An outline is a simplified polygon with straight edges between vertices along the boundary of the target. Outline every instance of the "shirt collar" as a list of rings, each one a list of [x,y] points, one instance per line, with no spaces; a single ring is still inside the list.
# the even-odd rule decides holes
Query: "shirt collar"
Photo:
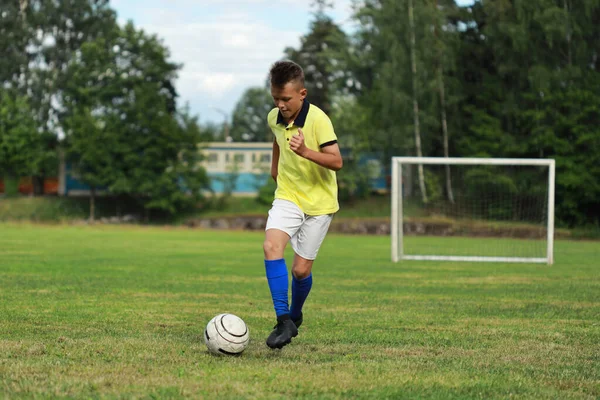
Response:
[[[300,127],[304,127],[310,104],[305,98],[303,102],[301,109],[299,113],[293,122],[294,125]],[[286,122],[282,115],[280,111],[278,111],[277,122],[277,124],[281,124],[285,126],[287,126]]]

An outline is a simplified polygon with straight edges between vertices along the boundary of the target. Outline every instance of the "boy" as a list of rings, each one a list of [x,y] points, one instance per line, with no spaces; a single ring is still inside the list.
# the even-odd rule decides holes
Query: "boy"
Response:
[[[312,266],[329,227],[334,213],[338,211],[336,171],[340,170],[343,163],[334,129],[328,116],[322,110],[306,101],[307,90],[304,86],[304,74],[301,66],[289,61],[275,62],[270,71],[270,87],[275,107],[268,115],[268,123],[275,137],[273,144],[271,174],[277,185],[275,199],[269,212],[265,232],[264,250],[266,274],[277,318],[277,324],[265,343],[271,348],[281,348],[291,342],[292,337],[298,336],[298,328],[303,322],[302,307],[312,287]],[[288,272],[284,258],[284,249],[289,241],[295,253],[292,269],[292,296],[291,307],[288,306]]]

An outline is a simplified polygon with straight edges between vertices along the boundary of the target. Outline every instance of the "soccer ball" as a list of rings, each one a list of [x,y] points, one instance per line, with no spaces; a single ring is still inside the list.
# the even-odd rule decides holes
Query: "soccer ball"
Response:
[[[242,353],[249,343],[249,329],[243,320],[237,316],[232,314],[219,314],[209,321],[204,332],[204,339],[207,347],[210,352],[217,355],[238,355]]]

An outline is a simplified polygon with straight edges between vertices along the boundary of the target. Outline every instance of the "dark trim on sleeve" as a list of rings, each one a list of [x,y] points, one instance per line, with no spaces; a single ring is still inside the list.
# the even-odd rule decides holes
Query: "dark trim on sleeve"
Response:
[[[324,143],[320,145],[320,148],[323,148],[337,143],[337,140],[332,140],[334,141],[331,141]]]

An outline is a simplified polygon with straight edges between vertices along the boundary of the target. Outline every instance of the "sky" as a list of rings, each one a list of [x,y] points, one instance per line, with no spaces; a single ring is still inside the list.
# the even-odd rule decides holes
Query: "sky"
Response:
[[[189,104],[191,113],[197,115],[202,124],[210,122],[218,124],[231,119],[232,110],[247,88],[265,85],[271,63],[283,58],[285,47],[299,48],[301,37],[309,32],[310,23],[313,18],[310,0],[111,0],[111,7],[117,11],[119,21],[123,24],[131,20],[136,27],[161,38],[171,54],[170,61],[182,64],[176,84],[180,107]],[[334,7],[326,12],[343,30],[350,31],[353,24],[350,18],[352,11],[352,0],[330,0]],[[458,4],[471,4],[474,0],[459,0]]]

